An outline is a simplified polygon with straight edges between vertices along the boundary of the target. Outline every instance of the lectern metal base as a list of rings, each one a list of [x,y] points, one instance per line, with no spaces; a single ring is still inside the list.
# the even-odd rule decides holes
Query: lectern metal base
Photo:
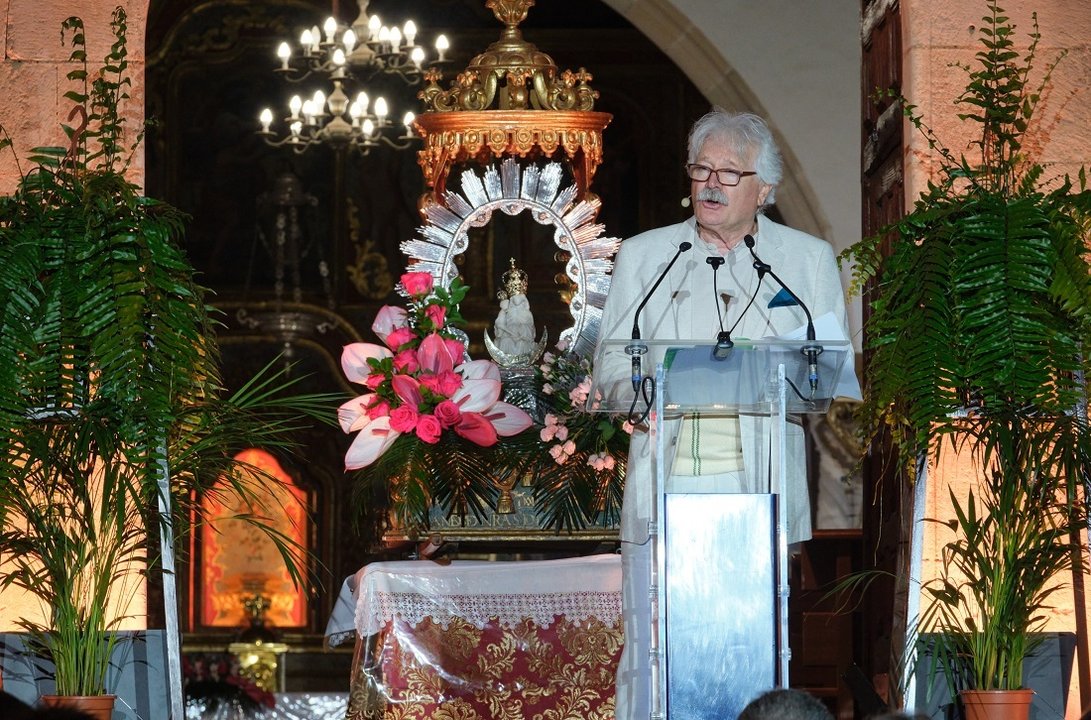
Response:
[[[777,684],[776,500],[771,494],[664,494],[664,566],[661,646],[665,648],[666,702],[668,720],[734,720],[749,701]]]

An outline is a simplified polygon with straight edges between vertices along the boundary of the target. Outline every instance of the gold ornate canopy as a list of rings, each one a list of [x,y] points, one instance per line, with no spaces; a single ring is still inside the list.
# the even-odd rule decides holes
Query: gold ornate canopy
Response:
[[[418,160],[435,199],[443,196],[451,166],[471,160],[483,165],[495,158],[510,157],[555,159],[562,152],[569,161],[581,198],[586,196],[595,171],[602,160],[602,132],[613,116],[592,110],[598,93],[590,87],[591,75],[584,69],[559,71],[552,58],[524,39],[518,27],[535,0],[486,0],[486,5],[505,26],[498,41],[473,59],[445,91],[441,86],[438,70],[425,74],[426,85],[419,95],[427,109],[414,121],[414,129],[425,141]]]

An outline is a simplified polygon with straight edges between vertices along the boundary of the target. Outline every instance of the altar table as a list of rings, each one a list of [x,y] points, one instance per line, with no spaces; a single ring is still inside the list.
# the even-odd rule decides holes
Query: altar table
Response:
[[[560,560],[501,562],[454,561],[446,566],[423,560],[369,564],[357,576],[355,624],[357,635],[347,716],[347,720],[400,720],[432,718],[443,720],[520,720],[539,717],[554,720],[612,720],[614,713],[615,675],[622,644],[620,555],[598,555]]]

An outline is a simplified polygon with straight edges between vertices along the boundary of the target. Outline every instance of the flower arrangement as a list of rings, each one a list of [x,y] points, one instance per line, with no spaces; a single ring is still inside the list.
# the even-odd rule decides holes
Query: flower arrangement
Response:
[[[537,372],[540,409],[544,411],[543,426],[539,433],[540,458],[535,468],[537,506],[547,525],[561,529],[578,529],[590,524],[610,525],[617,522],[620,510],[625,465],[632,426],[624,416],[593,412],[587,410],[591,387],[592,364],[590,359],[569,350],[564,340],[555,345],[555,351],[545,353]]]
[[[249,713],[275,707],[275,696],[244,675],[237,657],[227,653],[187,653],[182,656],[183,686],[187,706],[202,705],[204,713],[213,713],[222,705],[238,708]]]
[[[495,502],[495,470],[509,465],[492,463],[480,448],[494,448],[501,438],[513,437],[530,427],[533,421],[524,410],[500,400],[502,387],[499,369],[491,360],[467,360],[465,335],[455,327],[464,321],[457,310],[468,289],[456,279],[449,288],[436,287],[430,273],[409,271],[400,278],[400,288],[409,299],[408,308],[383,306],[371,327],[383,344],[355,343],[345,346],[340,363],[349,381],[363,385],[367,391],[340,406],[338,417],[343,431],[357,434],[346,454],[346,470],[362,471],[364,487],[379,479],[387,482],[395,516],[403,526],[427,525],[428,509],[438,503],[463,516],[468,509],[479,515]]]

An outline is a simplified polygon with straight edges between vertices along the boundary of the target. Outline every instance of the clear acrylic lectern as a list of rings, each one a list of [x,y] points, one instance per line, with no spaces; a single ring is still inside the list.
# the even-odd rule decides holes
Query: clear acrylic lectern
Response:
[[[612,340],[601,342],[596,352],[594,380],[588,406],[595,411],[648,416],[656,502],[649,528],[652,545],[651,719],[656,720],[734,720],[748,701],[770,687],[788,685],[789,648],[787,626],[788,583],[785,508],[778,498],[786,484],[786,426],[789,414],[826,413],[834,397],[846,358],[853,352],[850,341],[739,341],[730,351],[720,352],[706,341],[668,340]],[[769,494],[681,493],[668,491],[670,468],[665,467],[666,423],[692,413],[762,416],[769,438]],[[634,373],[633,356],[639,357],[642,372]]]

